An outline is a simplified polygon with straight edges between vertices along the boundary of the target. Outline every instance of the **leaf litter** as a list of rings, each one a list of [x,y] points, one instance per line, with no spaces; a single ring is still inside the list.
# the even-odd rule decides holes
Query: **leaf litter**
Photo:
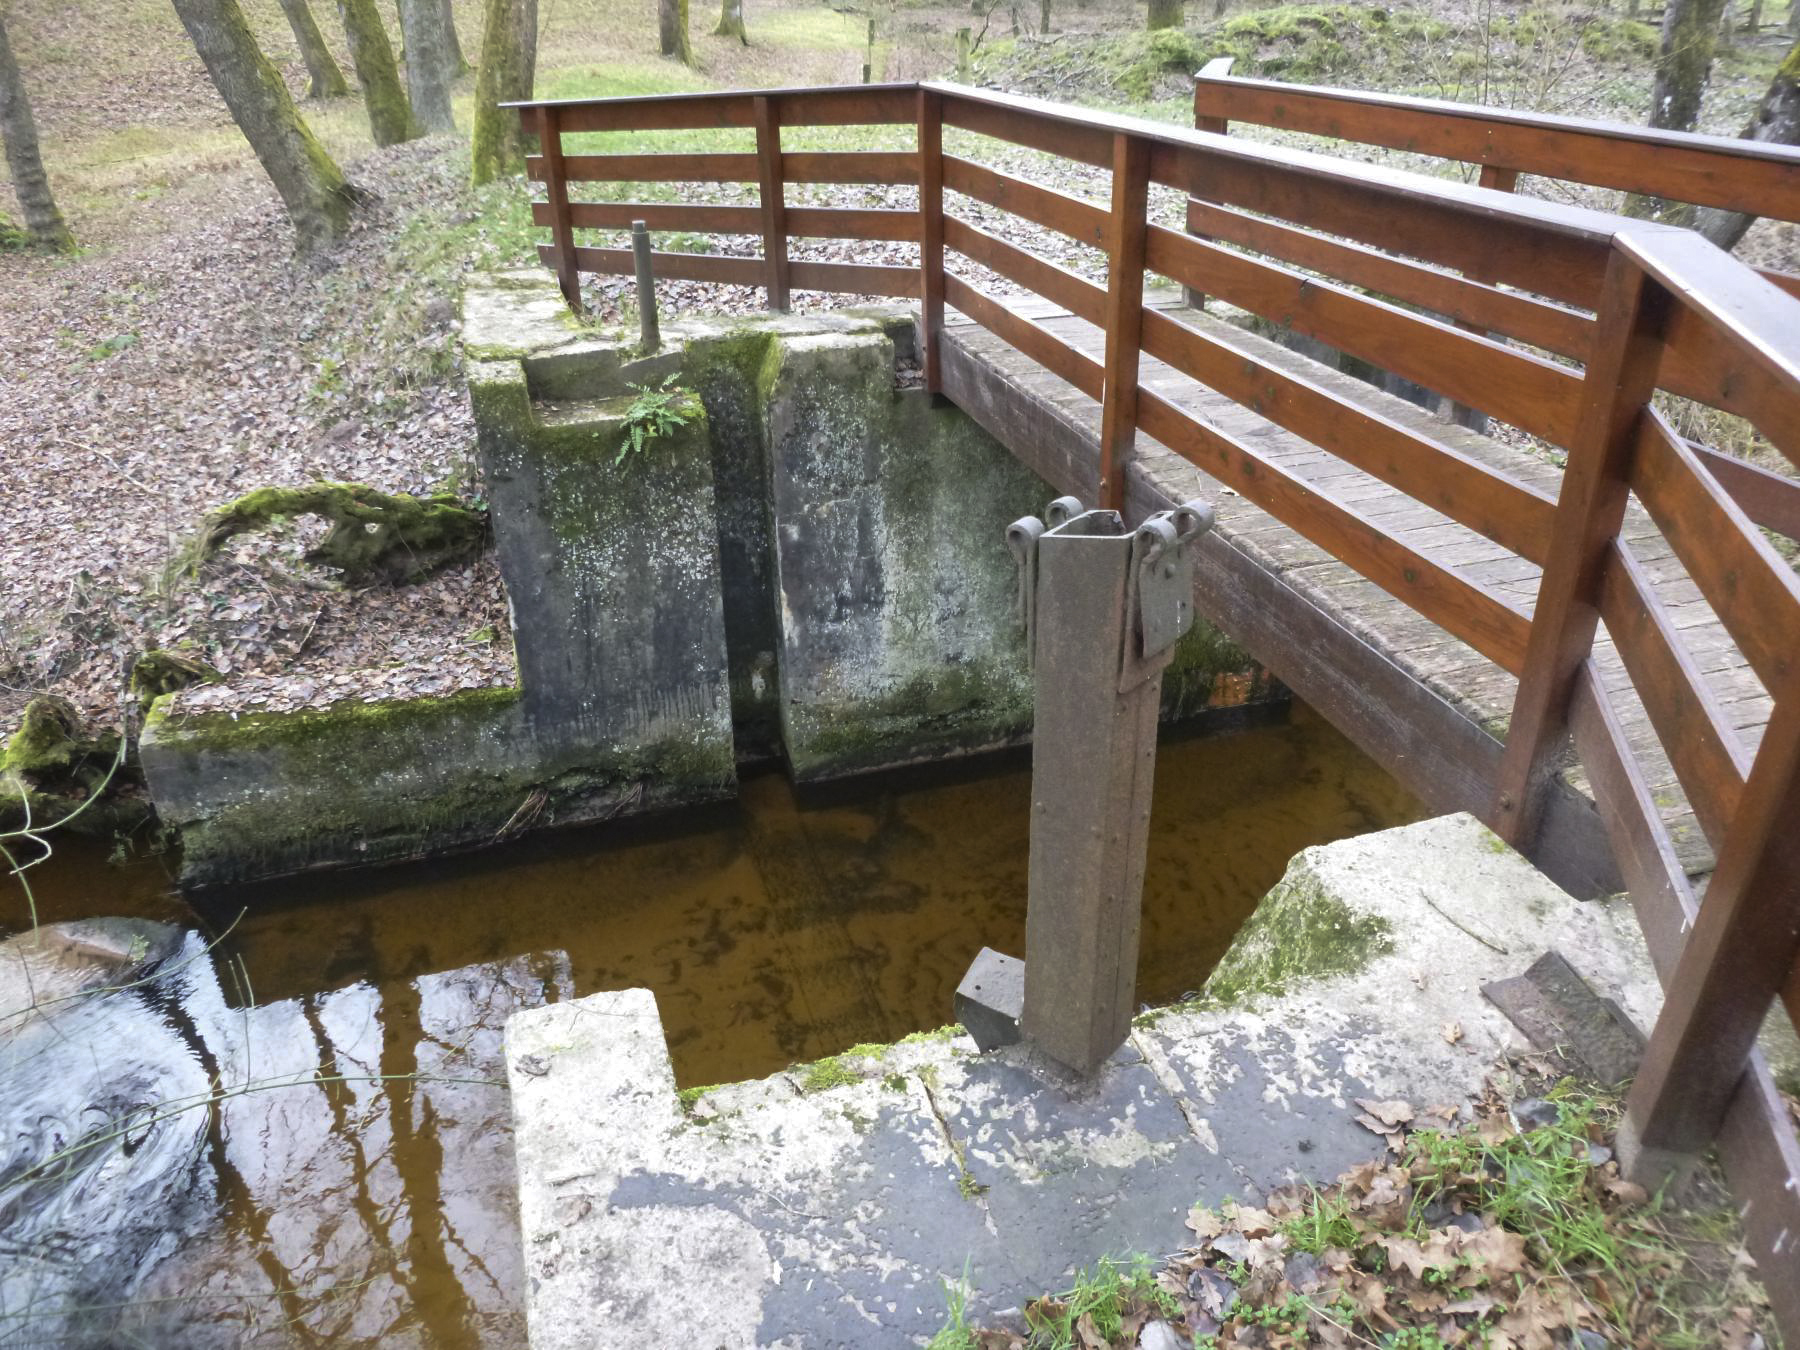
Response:
[[[1767,1303],[1721,1180],[1706,1168],[1677,1202],[1621,1178],[1611,1145],[1618,1104],[1559,1083],[1540,1098],[1509,1101],[1497,1076],[1461,1125],[1453,1106],[1417,1110],[1404,1101],[1359,1100],[1359,1121],[1388,1143],[1383,1156],[1352,1168],[1328,1186],[1289,1185],[1252,1204],[1195,1205],[1187,1219],[1194,1244],[1160,1262],[1107,1260],[1066,1291],[1026,1303],[1023,1329],[950,1327],[933,1342],[934,1350],[1192,1350],[1390,1347],[1394,1350],[1539,1350],[1685,1347],[1757,1350],[1774,1343]]]

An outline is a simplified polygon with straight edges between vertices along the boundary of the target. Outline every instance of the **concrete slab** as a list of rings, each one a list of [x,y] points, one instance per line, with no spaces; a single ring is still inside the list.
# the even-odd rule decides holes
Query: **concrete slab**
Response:
[[[922,1345],[944,1323],[944,1286],[967,1277],[972,1315],[990,1321],[1017,1318],[1017,1300],[1054,1287],[1103,1254],[1168,1251],[1185,1243],[1185,1214],[1194,1202],[1252,1197],[1293,1178],[1329,1178],[1384,1146],[1355,1120],[1357,1097],[1407,1098],[1417,1106],[1465,1101],[1514,1032],[1479,992],[1481,982],[1521,972],[1550,944],[1576,955],[1584,978],[1644,1022],[1654,1013],[1654,983],[1627,913],[1571,899],[1469,817],[1450,817],[1303,852],[1230,951],[1201,1001],[1140,1016],[1127,1043],[1089,1080],[1076,1080],[1023,1044],[982,1056],[960,1031],[863,1048],[770,1078],[678,1096],[652,995],[633,989],[523,1012],[507,1024],[533,1347]]]

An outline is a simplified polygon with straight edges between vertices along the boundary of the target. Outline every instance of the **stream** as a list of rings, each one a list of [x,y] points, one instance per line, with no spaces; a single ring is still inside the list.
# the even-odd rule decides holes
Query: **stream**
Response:
[[[502,1027],[513,1010],[608,989],[644,985],[655,991],[682,1086],[740,1079],[949,1021],[953,988],[982,944],[1023,956],[1029,771],[1016,757],[834,789],[825,803],[799,797],[779,774],[750,778],[731,806],[534,840],[473,855],[357,874],[321,874],[188,900],[171,890],[167,858],[117,865],[69,840],[31,877],[41,931],[15,882],[0,891],[0,1060],[0,1346],[522,1346],[525,1342]],[[1296,705],[1291,723],[1163,744],[1151,827],[1138,991],[1144,1003],[1195,991],[1243,919],[1300,848],[1421,818],[1421,805],[1314,713]]]

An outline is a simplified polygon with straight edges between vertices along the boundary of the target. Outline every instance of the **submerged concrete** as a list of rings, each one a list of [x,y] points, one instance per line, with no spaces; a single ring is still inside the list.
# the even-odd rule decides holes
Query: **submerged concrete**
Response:
[[[945,1289],[967,1277],[971,1319],[1016,1322],[1019,1300],[1059,1287],[1102,1254],[1162,1252],[1184,1245],[1190,1205],[1259,1195],[1294,1178],[1328,1178],[1385,1148],[1357,1119],[1357,1097],[1462,1106],[1515,1033],[1478,991],[1483,982],[1521,972],[1548,945],[1557,945],[1595,987],[1647,1026],[1656,1008],[1655,984],[1627,910],[1571,899],[1469,817],[1459,815],[1305,851],[1294,862],[1196,1003],[1141,1015],[1128,1042],[1089,1081],[1075,1081],[1022,1045],[983,1055],[957,1030],[862,1048],[767,1079],[678,1095],[653,996],[641,989],[602,994],[515,1015],[507,1031],[533,1346],[899,1346],[923,1344],[945,1321]]]

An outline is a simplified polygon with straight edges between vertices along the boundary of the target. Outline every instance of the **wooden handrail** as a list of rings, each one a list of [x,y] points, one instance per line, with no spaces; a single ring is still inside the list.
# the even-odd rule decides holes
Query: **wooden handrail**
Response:
[[[1196,75],[1194,113],[1216,131],[1232,121],[1282,128],[1498,169],[1800,222],[1800,149],[1766,142],[1672,131],[1406,96],[1297,85],[1208,71]]]
[[[1758,1198],[1746,1217],[1758,1259],[1792,1261],[1800,1239],[1800,1148],[1748,1039],[1770,1005],[1800,1001],[1800,638],[1800,580],[1760,536],[1757,522],[1800,528],[1800,485],[1685,444],[1651,405],[1659,387],[1742,416],[1800,464],[1800,300],[1689,232],[1510,194],[1510,171],[1548,162],[1496,163],[1477,187],[1182,128],[938,83],[515,104],[543,142],[529,169],[548,194],[533,212],[554,238],[540,250],[577,306],[579,272],[629,273],[626,250],[576,246],[573,232],[643,218],[661,227],[761,238],[761,257],[658,253],[660,275],[764,287],[777,308],[792,287],[918,297],[926,387],[943,390],[943,313],[953,307],[1099,404],[1101,499],[1120,506],[1138,432],[1161,442],[1520,679],[1489,823],[1528,847],[1549,765],[1572,732],[1667,993],[1624,1135],[1637,1161],[1698,1151],[1717,1136],[1735,1187]],[[1143,300],[1147,269],[1225,298],[1510,421],[1569,452],[1558,497],[1523,482]],[[1147,354],[1544,569],[1533,614],[1381,524],[1137,380]],[[1634,491],[1774,702],[1773,721],[1754,756],[1734,731],[1624,537],[1628,498]],[[1591,656],[1602,621],[1719,858],[1705,905],[1698,905]],[[703,128],[754,129],[755,153],[563,155],[565,133]],[[976,137],[993,138],[1111,173],[1106,206],[979,163]],[[947,192],[1065,235],[1107,254],[1105,287],[958,213]],[[571,201],[571,182],[755,182],[756,205]],[[787,152],[783,126],[913,124],[916,152]],[[1101,361],[976,283],[971,262],[1039,294],[1105,331]],[[918,183],[918,211],[787,206],[785,182]],[[918,267],[789,259],[791,239],[918,240]],[[1199,239],[1151,223],[1147,199],[1155,183],[1198,197]],[[1482,126],[1595,138],[1596,128],[1483,110]],[[1788,1334],[1800,1340],[1800,1278],[1769,1284]],[[1416,99],[1387,111],[1437,117]],[[1757,164],[1787,166],[1787,156],[1753,153]],[[946,154],[947,130],[968,139]]]

